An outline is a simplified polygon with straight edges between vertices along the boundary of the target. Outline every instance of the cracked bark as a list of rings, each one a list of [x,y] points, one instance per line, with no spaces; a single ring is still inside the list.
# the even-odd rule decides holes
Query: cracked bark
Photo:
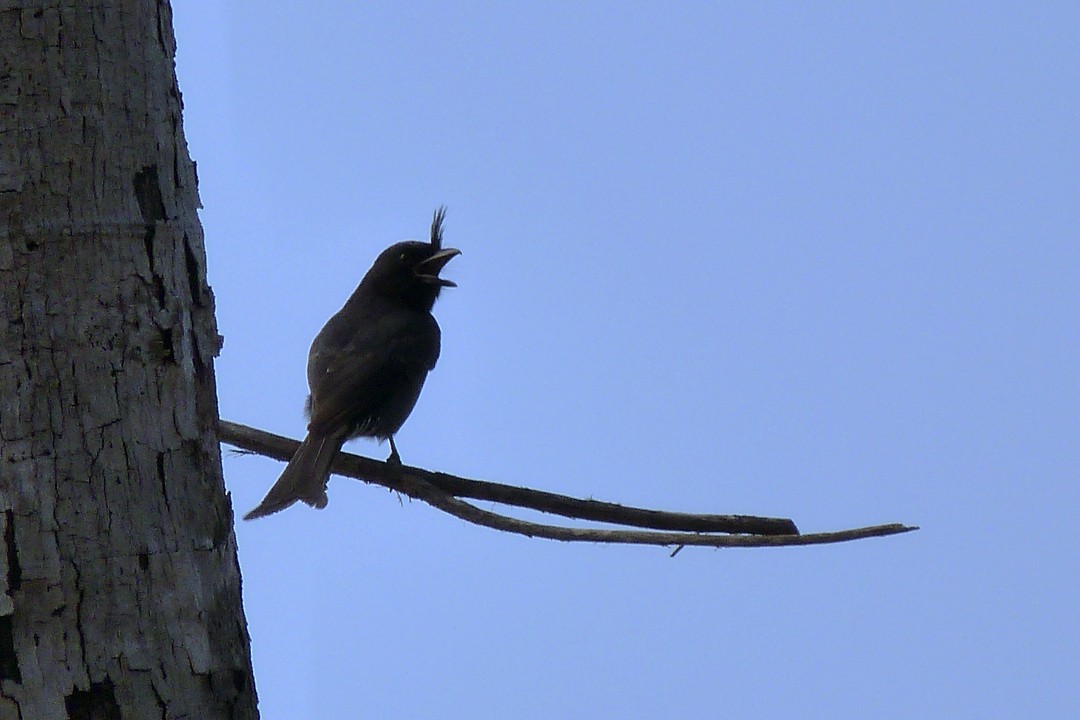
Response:
[[[180,99],[173,66],[174,43],[168,2],[132,0],[106,4],[40,0],[0,5],[0,370],[0,720],[49,720],[73,718],[256,718],[255,697],[230,504],[223,488],[215,425],[217,414],[213,363],[219,344],[207,282],[194,167],[182,136]]]

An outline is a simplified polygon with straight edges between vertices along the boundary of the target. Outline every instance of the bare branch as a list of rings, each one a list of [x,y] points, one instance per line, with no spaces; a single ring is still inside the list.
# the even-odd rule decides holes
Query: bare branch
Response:
[[[749,516],[677,513],[630,507],[599,501],[578,499],[547,492],[463,478],[406,466],[402,467],[342,452],[333,466],[333,472],[396,490],[469,522],[511,533],[557,540],[671,546],[754,547],[823,544],[908,532],[917,528],[896,524],[872,526],[835,532],[800,535],[792,520]],[[485,500],[586,520],[654,529],[649,531],[591,529],[558,527],[516,519],[481,509],[462,501],[461,497]],[[284,461],[289,459],[299,445],[297,441],[220,419],[219,435],[222,440],[238,447]],[[733,535],[702,534],[717,533],[740,533]]]
[[[716,532],[769,535],[799,534],[792,520],[738,515],[710,515],[669,512],[624,506],[602,501],[579,499],[544,491],[470,479],[408,466],[399,469],[384,462],[342,452],[333,465],[333,472],[412,495],[403,485],[403,478],[424,481],[450,496],[490,501],[583,520],[654,529],[690,532]],[[219,438],[238,447],[284,461],[291,459],[299,443],[292,439],[222,420],[219,424]]]

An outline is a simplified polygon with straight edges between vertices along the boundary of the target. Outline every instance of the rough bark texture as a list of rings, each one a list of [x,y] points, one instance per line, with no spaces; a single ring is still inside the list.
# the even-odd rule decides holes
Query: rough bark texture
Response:
[[[253,718],[257,716],[230,503],[223,487],[215,425],[217,413],[212,361],[220,346],[207,282],[195,174],[182,134],[170,7],[154,0],[0,2],[0,720],[192,718]]]

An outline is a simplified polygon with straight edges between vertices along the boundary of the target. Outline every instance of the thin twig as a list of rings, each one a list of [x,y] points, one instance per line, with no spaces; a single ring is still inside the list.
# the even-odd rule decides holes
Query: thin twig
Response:
[[[405,474],[401,480],[402,492],[471,523],[511,533],[562,541],[655,545],[659,546],[768,547],[833,543],[902,533],[917,529],[896,524],[874,526],[835,532],[800,535],[742,535],[620,530],[584,529],[550,526],[512,518],[483,510],[450,495],[422,479]]]
[[[342,452],[333,466],[334,472],[393,489],[472,523],[511,533],[557,540],[671,546],[754,547],[823,544],[908,532],[918,528],[895,524],[873,526],[835,532],[800,535],[792,520],[749,516],[676,513],[629,507],[592,500],[583,500],[537,490],[468,479],[411,467],[390,466],[383,462]],[[487,500],[582,519],[663,530],[668,532],[566,528],[519,520],[481,509],[463,501],[459,497]],[[299,443],[293,440],[221,419],[219,423],[219,439],[238,447],[284,461],[290,459]],[[725,535],[705,534],[717,532],[750,534]]]

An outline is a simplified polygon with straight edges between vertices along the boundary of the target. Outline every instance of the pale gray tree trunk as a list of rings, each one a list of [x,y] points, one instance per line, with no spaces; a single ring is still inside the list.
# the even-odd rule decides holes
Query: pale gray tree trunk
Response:
[[[195,173],[182,134],[170,8],[165,0],[44,0],[0,3],[0,720],[193,718],[252,718],[257,717],[230,502],[224,490],[215,425],[217,414],[213,360],[219,348],[200,226]]]

